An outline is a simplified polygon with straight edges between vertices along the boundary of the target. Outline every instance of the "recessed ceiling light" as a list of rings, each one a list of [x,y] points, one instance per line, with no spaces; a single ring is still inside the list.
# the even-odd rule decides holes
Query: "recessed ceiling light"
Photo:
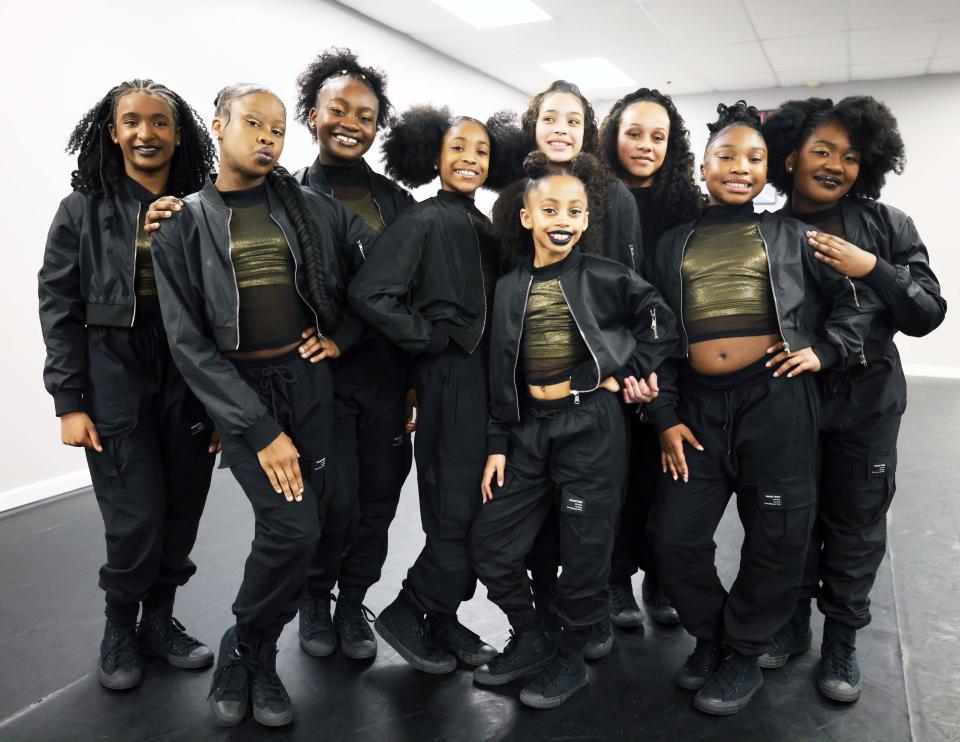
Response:
[[[588,58],[544,63],[540,66],[557,77],[572,82],[585,89],[594,89],[636,85],[636,81],[608,60],[604,58]]]
[[[543,9],[528,0],[434,0],[435,3],[475,28],[482,29],[550,20],[552,18]]]

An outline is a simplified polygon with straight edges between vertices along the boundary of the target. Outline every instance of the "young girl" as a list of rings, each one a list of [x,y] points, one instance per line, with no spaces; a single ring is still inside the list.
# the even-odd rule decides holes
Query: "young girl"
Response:
[[[383,143],[387,173],[414,188],[439,177],[441,188],[435,196],[409,208],[382,235],[350,287],[350,299],[359,316],[413,357],[412,379],[420,411],[415,446],[421,516],[426,543],[403,584],[399,596],[376,618],[375,629],[402,657],[419,670],[430,673],[451,673],[459,660],[469,665],[481,665],[497,653],[456,619],[458,606],[473,595],[476,579],[467,554],[467,534],[479,506],[474,490],[483,467],[486,417],[489,314],[495,280],[500,274],[500,256],[487,219],[474,205],[474,194],[481,185],[495,183],[502,168],[498,160],[499,119],[484,124],[470,117],[452,117],[448,110],[422,106],[408,110],[391,128]]]
[[[379,332],[372,335],[333,364],[336,413],[336,489],[328,508],[321,541],[308,574],[306,593],[300,611],[300,645],[309,655],[326,656],[334,651],[338,642],[346,656],[360,659],[376,655],[376,638],[364,615],[363,600],[368,588],[378,581],[387,554],[388,534],[413,457],[407,422],[408,365],[404,353]],[[363,158],[389,114],[385,75],[377,69],[362,66],[348,49],[331,49],[318,56],[298,78],[299,96],[296,118],[308,127],[320,150],[314,163],[294,174],[300,183],[327,197],[333,197],[374,233],[380,233],[416,200],[395,182],[371,170]],[[351,275],[359,268],[372,245],[368,242],[354,250],[347,269]],[[331,588],[340,583],[335,616],[330,615]]]
[[[197,570],[189,558],[208,490],[217,444],[212,424],[172,362],[163,329],[144,220],[148,204],[165,190],[183,196],[200,188],[213,163],[213,146],[201,121],[176,93],[154,81],[137,79],[113,87],[75,126],[67,150],[78,155],[78,166],[72,175],[73,193],[62,201],[49,232],[39,279],[40,317],[47,354],[43,379],[60,419],[63,443],[85,448],[95,495],[104,520],[107,560],[100,570],[100,585],[106,596],[106,621],[99,668],[100,684],[111,689],[128,689],[141,682],[141,655],[160,655],[175,667],[202,668],[212,663],[212,651],[188,635],[172,614],[175,593]]]
[[[803,224],[780,216],[754,213],[752,200],[765,185],[767,152],[757,110],[740,101],[733,107],[720,106],[700,171],[711,201],[698,221],[667,231],[657,247],[654,282],[681,321],[682,357],[661,366],[658,397],[646,409],[660,435],[663,469],[651,526],[660,581],[677,608],[682,625],[697,639],[696,648],[677,675],[679,687],[698,690],[694,705],[705,713],[726,715],[744,708],[763,681],[756,661],[772,634],[789,618],[799,590],[808,540],[814,518],[818,397],[811,372],[845,365],[848,357],[860,355],[870,318],[867,291],[824,267],[806,247]],[[716,573],[714,533],[733,491],[745,534],[738,575],[728,595]],[[722,645],[733,651],[724,659]]]
[[[282,726],[294,720],[290,700],[276,670],[276,642],[285,624],[296,614],[310,559],[320,534],[327,499],[326,468],[332,453],[333,418],[332,380],[328,364],[308,362],[311,355],[335,359],[357,333],[339,309],[344,290],[336,255],[344,236],[336,232],[337,215],[331,204],[306,191],[276,165],[284,144],[286,112],[282,102],[268,89],[249,83],[226,86],[217,96],[213,129],[220,144],[220,169],[216,179],[185,201],[153,235],[154,262],[172,353],[188,383],[215,420],[224,447],[220,466],[229,467],[254,508],[256,531],[233,610],[237,621],[223,635],[208,704],[220,724],[239,725],[252,702],[254,719],[267,726]]]
[[[491,365],[491,404],[487,462],[481,483],[484,504],[470,535],[472,559],[490,598],[507,614],[514,634],[503,653],[473,673],[475,681],[483,685],[500,685],[541,669],[539,676],[520,693],[522,703],[539,709],[558,706],[588,681],[582,653],[592,627],[609,613],[607,579],[626,466],[625,420],[617,392],[638,378],[646,379],[673,350],[677,338],[672,314],[645,280],[615,261],[582,252],[577,245],[589,222],[587,189],[602,196],[605,174],[597,159],[588,154],[580,155],[557,173],[543,154],[537,152],[527,160],[528,179],[514,213],[524,230],[508,227],[503,237],[505,247],[516,254],[520,264],[498,282],[492,320]],[[552,606],[562,625],[559,655],[535,609],[523,561],[547,516],[555,507],[559,513],[559,550],[562,569]],[[524,395],[517,391],[518,368],[524,384]]]
[[[703,196],[693,179],[694,159],[684,123],[670,97],[655,90],[640,88],[615,102],[600,130],[600,150],[606,163],[630,189],[638,207],[644,247],[643,275],[650,275],[658,240],[666,230],[697,218],[702,208]],[[626,496],[614,550],[611,571],[611,619],[615,625],[624,628],[642,627],[642,615],[633,593],[631,578],[638,568],[643,569],[642,598],[651,617],[658,623],[669,626],[680,623],[676,611],[659,585],[651,545],[646,526],[654,500],[660,464],[656,430],[639,415],[631,415],[630,460]]]
[[[803,588],[793,617],[778,631],[760,662],[763,667],[781,667],[789,657],[810,648],[810,599],[815,596],[825,619],[818,687],[828,699],[851,703],[860,696],[861,682],[855,650],[856,631],[870,623],[869,594],[885,551],[886,535],[885,517],[895,491],[896,449],[900,420],[906,405],[906,385],[893,335],[898,331],[918,338],[932,332],[944,319],[946,304],[928,260],[927,250],[909,216],[877,201],[888,172],[902,172],[905,149],[895,119],[887,107],[872,97],[849,97],[834,105],[828,98],[787,102],[764,122],[764,134],[770,150],[770,181],[789,198],[783,212],[814,226],[805,249],[838,274],[858,279],[875,291],[882,305],[871,327],[865,346],[866,366],[856,365],[827,377],[822,385],[822,462],[817,523],[810,547]]]

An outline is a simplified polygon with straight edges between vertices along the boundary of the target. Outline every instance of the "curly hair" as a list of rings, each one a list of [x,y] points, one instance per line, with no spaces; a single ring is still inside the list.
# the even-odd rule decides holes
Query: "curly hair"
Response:
[[[309,111],[315,107],[318,93],[326,82],[337,77],[347,76],[366,84],[378,99],[377,127],[383,127],[388,122],[392,106],[386,94],[387,75],[378,68],[360,65],[356,55],[348,48],[333,47],[324,51],[312,61],[302,73],[297,77],[298,97],[296,108],[296,119],[310,130],[313,140],[317,139],[316,131],[309,125]]]
[[[518,138],[516,126],[512,123],[516,115],[508,111],[495,113],[485,122],[466,116],[453,116],[447,107],[438,108],[430,105],[418,105],[391,119],[382,143],[382,157],[386,174],[410,187],[417,187],[429,183],[437,177],[436,167],[442,148],[443,138],[451,128],[465,121],[474,122],[486,130],[490,138],[491,153],[486,179],[482,186],[492,190],[500,190],[511,182],[510,160]]]
[[[636,102],[649,101],[659,105],[667,112],[670,125],[665,158],[651,186],[651,197],[658,207],[658,219],[661,223],[662,231],[696,219],[702,209],[703,195],[694,180],[694,169],[695,159],[690,147],[689,134],[684,121],[670,97],[655,89],[640,88],[615,102],[600,128],[600,150],[605,163],[622,179],[627,173],[620,161],[618,153],[618,134],[624,110]]]
[[[761,124],[761,116],[759,111],[756,107],[748,105],[745,100],[740,99],[730,107],[720,102],[717,107],[718,118],[715,122],[706,124],[710,134],[708,139],[707,146],[722,132],[731,127],[741,125],[746,126],[753,129],[762,135]]]
[[[112,228],[115,223],[115,211],[111,202],[125,172],[122,151],[110,138],[109,125],[114,121],[118,101],[122,96],[136,92],[148,93],[164,101],[171,109],[175,124],[180,130],[180,144],[175,148],[166,190],[168,194],[182,197],[200,190],[209,174],[214,171],[215,149],[206,128],[197,114],[179,95],[165,86],[148,79],[133,79],[114,86],[82,118],[75,126],[68,141],[66,152],[77,155],[77,168],[71,173],[71,188],[82,193],[104,198],[108,201],[107,227]]]
[[[886,105],[870,96],[850,96],[834,104],[831,99],[817,98],[787,101],[764,120],[762,131],[768,145],[768,179],[780,192],[789,196],[793,188],[793,177],[786,169],[786,158],[802,147],[814,130],[827,123],[837,123],[846,130],[852,144],[861,154],[860,173],[847,195],[873,199],[879,198],[888,173],[902,174],[906,161],[905,148],[896,119]]]
[[[573,176],[583,183],[587,196],[590,221],[590,228],[583,233],[578,242],[583,252],[596,252],[602,239],[602,224],[605,207],[608,172],[599,159],[589,153],[579,153],[560,172],[552,168],[548,158],[544,153],[536,151],[529,154],[523,163],[526,177],[513,183],[500,194],[492,209],[493,230],[500,243],[502,254],[512,260],[532,254],[533,250],[532,233],[520,223],[519,214],[533,192],[544,184],[549,178],[561,175]]]
[[[309,212],[301,186],[290,173],[277,164],[267,176],[268,182],[278,194],[284,209],[294,226],[303,258],[305,270],[305,280],[308,297],[321,325],[320,332],[331,333],[336,329],[338,322],[338,311],[327,290],[326,269],[328,262],[326,251],[336,249],[324,243],[317,225]],[[237,98],[256,93],[270,94],[280,100],[269,88],[252,83],[236,83],[225,87],[218,92],[214,102],[216,116],[230,120],[230,103]]]
[[[526,142],[526,152],[537,149],[536,140],[536,124],[539,117],[541,105],[546,97],[554,93],[568,93],[579,99],[584,111],[584,133],[582,151],[588,153],[599,156],[599,131],[596,115],[592,106],[586,97],[582,93],[577,85],[564,80],[556,80],[548,88],[534,96],[531,100],[527,110],[521,115],[521,126]]]

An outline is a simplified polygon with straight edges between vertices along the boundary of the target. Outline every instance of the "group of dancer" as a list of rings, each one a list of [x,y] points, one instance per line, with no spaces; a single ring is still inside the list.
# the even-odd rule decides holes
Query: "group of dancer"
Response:
[[[285,103],[260,84],[230,84],[217,94],[210,132],[180,95],[152,80],[132,80],[112,88],[75,127],[67,148],[79,162],[52,224],[39,277],[40,315],[47,355],[44,376],[67,445],[84,446],[104,525],[108,557],[99,574],[106,602],[99,682],[115,691],[139,684],[145,655],[195,670],[216,663],[208,703],[219,724],[288,725],[295,714],[276,667],[277,638],[299,612],[299,646],[310,656],[375,657],[378,634],[417,670],[441,675],[466,664],[481,688],[523,680],[520,701],[534,708],[555,708],[588,682],[585,661],[609,654],[615,626],[640,632],[644,621],[630,578],[643,570],[642,600],[654,621],[687,629],[697,644],[675,677],[701,711],[722,716],[744,708],[770,670],[811,648],[811,599],[825,616],[818,686],[832,700],[852,703],[862,692],[854,638],[870,622],[869,593],[885,549],[885,517],[895,490],[896,442],[907,391],[893,335],[925,336],[941,323],[947,310],[925,248],[909,216],[878,201],[887,174],[903,172],[904,146],[891,111],[872,97],[790,100],[764,119],[744,102],[719,106],[696,182],[687,129],[670,96],[643,87],[617,101],[602,124],[575,84],[557,80],[520,117],[502,112],[484,121],[425,104],[392,116],[385,75],[342,48],[320,54],[299,77],[296,116],[319,145],[316,161],[292,174],[278,165],[288,123]],[[172,615],[175,595],[197,569],[190,559],[217,452],[252,504],[256,532],[217,657]],[[364,594],[378,581],[388,553],[388,530],[414,459],[425,542],[394,600],[371,623]],[[458,620],[459,605],[473,596],[478,578],[510,622],[510,639],[499,652]],[[716,574],[714,532],[733,492],[745,534],[737,578],[728,592]],[[752,202],[769,180],[787,199],[783,210],[757,213]],[[481,186],[500,192],[490,220],[473,203]],[[386,176],[373,171],[363,158],[380,135]],[[438,194],[419,203],[405,190],[438,181]]]

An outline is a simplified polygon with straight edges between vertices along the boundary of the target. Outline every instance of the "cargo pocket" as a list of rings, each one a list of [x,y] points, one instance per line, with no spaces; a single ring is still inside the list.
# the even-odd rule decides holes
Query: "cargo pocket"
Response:
[[[776,550],[780,554],[801,554],[807,547],[816,511],[816,488],[812,482],[800,481],[765,484],[760,484],[753,495],[757,500],[757,521],[760,533]]]
[[[897,454],[895,450],[884,452],[872,452],[868,454],[866,464],[866,486],[864,494],[864,504],[870,508],[868,523],[872,525],[881,522],[885,517],[895,493],[895,476],[897,460]]]
[[[563,569],[585,575],[584,580],[597,579],[608,572],[615,534],[614,530],[619,508],[620,493],[606,490],[584,491],[567,489],[560,492],[558,508],[560,518],[561,542],[560,552]]]

